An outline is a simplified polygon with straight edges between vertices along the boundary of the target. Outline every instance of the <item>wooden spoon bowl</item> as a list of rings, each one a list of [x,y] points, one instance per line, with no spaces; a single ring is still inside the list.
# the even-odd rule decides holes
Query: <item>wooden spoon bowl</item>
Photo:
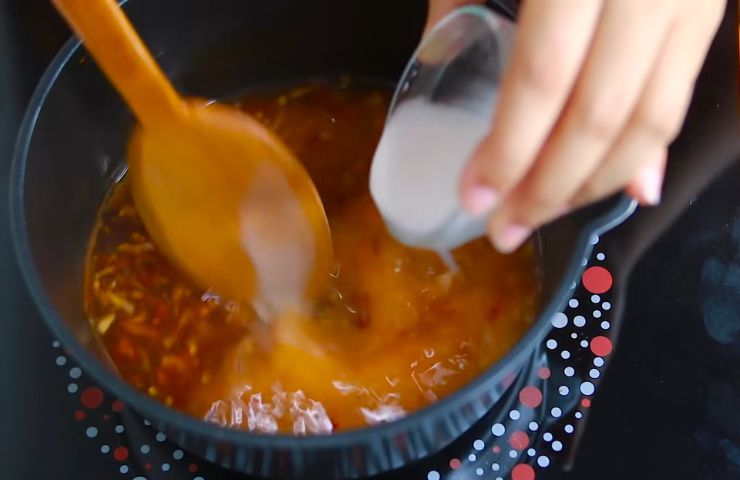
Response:
[[[53,0],[56,6],[77,33],[104,72],[122,95],[141,123],[131,139],[128,162],[133,195],[145,225],[160,248],[199,284],[233,300],[259,301],[275,308],[293,307],[321,291],[330,270],[332,259],[331,236],[322,203],[308,173],[282,142],[261,124],[247,115],[227,106],[181,98],[166,78],[114,0]]]

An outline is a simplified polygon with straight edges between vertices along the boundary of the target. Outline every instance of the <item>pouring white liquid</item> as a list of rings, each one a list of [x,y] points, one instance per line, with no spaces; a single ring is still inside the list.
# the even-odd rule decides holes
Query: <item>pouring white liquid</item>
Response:
[[[485,116],[457,108],[415,98],[401,103],[389,119],[373,159],[370,178],[370,192],[391,233],[401,242],[411,246],[446,252],[482,235],[485,231],[485,216],[472,217],[463,210],[458,194],[460,176],[467,161],[489,128],[489,119]]]

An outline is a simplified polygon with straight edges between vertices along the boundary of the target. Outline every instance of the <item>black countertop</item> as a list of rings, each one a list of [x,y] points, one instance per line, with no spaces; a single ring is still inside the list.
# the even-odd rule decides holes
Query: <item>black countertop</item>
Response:
[[[738,90],[737,9],[731,6],[722,32],[703,75],[687,129],[671,151],[677,162],[695,165],[670,178],[662,207],[641,212],[601,240],[612,261],[618,304],[610,321],[623,324],[618,344],[590,411],[589,418],[570,470],[563,473],[562,462],[536,474],[538,478],[598,479],[647,478],[740,479],[740,164],[736,162],[740,132]],[[85,385],[70,365],[57,366],[58,358],[64,356],[33,307],[16,266],[7,227],[7,180],[13,141],[26,104],[43,69],[69,34],[44,0],[0,0],[0,203],[0,316],[0,474],[5,478],[51,478],[68,479],[133,478],[138,474],[115,458],[122,451],[101,452],[105,447],[89,441],[91,432],[79,421],[85,412],[68,392],[71,383]],[[195,478],[208,467],[168,448],[176,461],[165,470],[159,465],[136,464],[146,478]],[[429,467],[423,462],[393,477],[427,479]],[[227,474],[212,468],[206,478],[223,478]],[[123,416],[108,420],[112,432]],[[473,473],[461,474],[450,478],[473,478]],[[494,472],[486,471],[482,478],[496,478]],[[127,425],[129,436],[137,432]]]

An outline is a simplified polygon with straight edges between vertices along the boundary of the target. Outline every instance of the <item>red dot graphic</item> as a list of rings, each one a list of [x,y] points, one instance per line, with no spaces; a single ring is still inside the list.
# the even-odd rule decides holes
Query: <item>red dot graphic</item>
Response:
[[[111,407],[111,408],[113,412],[121,412],[124,408],[125,407],[124,403],[120,400],[116,400],[112,402]]]
[[[510,445],[516,450],[522,450],[526,448],[529,444],[529,438],[526,433],[521,431],[517,431],[512,433],[509,439]]]
[[[128,457],[129,452],[127,448],[123,446],[119,446],[114,450],[113,454],[114,458],[118,461],[125,461]]]
[[[86,408],[90,409],[94,409],[98,407],[102,404],[104,396],[102,390],[96,387],[87,387],[82,393],[80,398],[82,405]]]
[[[551,374],[550,368],[546,367],[540,367],[538,371],[538,377],[544,380],[550,378]]]
[[[454,458],[450,460],[449,465],[452,470],[456,470],[460,468],[461,464],[461,462],[459,459],[455,458]]]
[[[189,472],[191,473],[195,473],[198,471],[198,467],[197,464],[190,464],[188,467]]]
[[[148,471],[150,471],[152,468],[152,464],[150,463],[146,463],[145,465],[145,469]],[[192,473],[194,473],[193,471]]]
[[[501,449],[500,446],[496,445],[497,446],[494,446],[492,450],[493,450],[494,453],[500,453]]]
[[[77,410],[74,414],[74,417],[77,421],[81,421],[85,419],[86,415],[86,413],[85,412],[81,410]]]
[[[542,392],[536,387],[532,386],[528,386],[523,388],[520,392],[519,397],[520,402],[525,406],[531,408],[535,408],[539,406],[542,402],[543,398]]]
[[[581,403],[582,407],[587,408],[589,408],[591,405],[591,400],[586,398],[585,398],[581,400]]]
[[[512,480],[535,480],[535,474],[534,470],[530,465],[524,464],[518,464],[512,471]]]
[[[592,352],[596,355],[602,357],[610,354],[612,350],[612,343],[610,339],[606,337],[602,336],[597,336],[592,339],[590,346]]]
[[[611,274],[606,268],[599,266],[594,266],[585,270],[582,277],[582,282],[585,288],[590,292],[596,294],[601,294],[606,292],[611,288],[613,281]]]

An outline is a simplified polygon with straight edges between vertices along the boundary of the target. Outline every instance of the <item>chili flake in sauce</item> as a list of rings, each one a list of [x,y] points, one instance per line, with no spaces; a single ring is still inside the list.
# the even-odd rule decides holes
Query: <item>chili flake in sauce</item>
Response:
[[[402,246],[387,233],[370,197],[367,186],[371,158],[384,123],[389,97],[388,89],[345,81],[340,84],[311,84],[288,90],[245,97],[238,105],[274,130],[305,164],[320,193],[330,221],[336,258],[329,289],[308,317],[283,316],[268,324],[258,319],[249,306],[236,304],[197,287],[168,263],[153,244],[138,215],[125,180],[116,186],[102,207],[88,253],[85,292],[86,309],[95,333],[100,337],[122,377],[134,387],[176,409],[223,426],[265,432],[324,433],[395,420],[459,389],[506,353],[531,325],[539,295],[536,255],[531,243],[510,256],[498,255],[485,240],[474,241],[453,253],[460,270],[453,274],[435,254]]]

